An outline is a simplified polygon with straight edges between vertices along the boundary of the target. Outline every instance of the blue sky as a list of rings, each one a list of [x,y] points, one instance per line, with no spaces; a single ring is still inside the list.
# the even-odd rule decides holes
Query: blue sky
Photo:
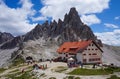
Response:
[[[86,24],[90,26],[96,36],[99,36],[97,37],[103,41],[101,42],[111,45],[119,45],[120,47],[120,9],[119,11],[120,0],[58,0],[60,1],[56,0],[0,0],[0,31],[5,32],[9,32],[13,34],[14,36],[21,35],[26,33],[35,27],[36,24],[38,23],[42,24],[43,23],[47,20],[54,20],[55,18],[56,22],[60,17],[63,21],[64,14],[69,12],[70,8],[75,6],[80,16],[82,21]]]

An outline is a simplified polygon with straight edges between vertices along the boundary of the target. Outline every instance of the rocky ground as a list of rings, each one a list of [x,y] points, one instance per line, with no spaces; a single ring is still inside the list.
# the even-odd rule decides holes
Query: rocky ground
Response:
[[[63,79],[67,77],[67,76],[71,76],[67,74],[69,72],[75,69],[76,68],[67,68],[67,64],[62,62],[51,62],[51,63],[47,61],[48,62],[35,63],[39,65],[39,66],[42,65],[47,65],[47,69],[43,70],[39,69],[33,69],[31,73],[34,74],[35,77],[38,77],[38,79],[48,79],[52,77],[55,77],[57,79]],[[32,69],[33,64],[30,65],[23,65],[19,67],[18,65],[18,67],[14,67],[6,70],[2,73],[0,73],[0,79],[5,79],[5,75],[17,73],[22,71],[21,70],[24,68],[26,72],[28,68],[29,67],[31,66]],[[111,74],[109,75],[97,75],[91,76],[93,75],[89,76],[85,76],[77,75],[71,75],[75,77],[80,77],[80,79],[106,79],[110,77],[112,75],[113,75],[113,74]],[[62,67],[66,68],[64,71],[60,72],[58,72],[59,68],[61,68]],[[120,72],[115,73],[114,73],[115,76],[116,74],[119,78],[120,76]],[[89,66],[90,67],[88,68],[92,68],[92,66]],[[87,66],[85,66],[85,67],[89,67]],[[17,72],[14,71],[17,70]]]
[[[103,50],[104,51],[102,55],[102,59],[103,63],[109,64],[113,63],[115,65],[120,66],[120,53],[119,49],[120,51],[120,48],[116,47],[118,46],[114,46],[104,45]],[[117,49],[116,50],[116,48],[117,48]]]
[[[39,65],[46,65],[47,63],[48,68],[45,70],[34,70],[34,72],[38,74],[36,74],[39,78],[40,79],[49,79],[51,77],[55,77],[57,79],[63,79],[67,76],[70,76],[67,74],[65,74],[73,70],[74,69],[76,68],[69,68],[65,71],[60,73],[59,72],[55,72],[57,66],[58,67],[62,67],[60,66],[67,67],[67,64],[66,63],[58,62],[51,62],[53,63],[47,62],[41,62],[43,63],[39,63]],[[74,75],[72,76],[79,77],[82,79],[105,79],[110,77],[110,75],[102,75],[88,76],[84,76]],[[120,76],[120,73],[114,73],[115,75]],[[39,76],[44,73],[45,73],[44,76]],[[92,68],[92,67],[91,66],[91,68]]]

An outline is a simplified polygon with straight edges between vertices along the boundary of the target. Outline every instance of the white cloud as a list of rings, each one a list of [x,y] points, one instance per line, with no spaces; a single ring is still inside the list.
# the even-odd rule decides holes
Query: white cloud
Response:
[[[34,21],[38,21],[47,20],[47,18],[42,16],[38,17],[32,17],[33,22]]]
[[[77,11],[78,11],[79,15],[83,15],[90,14],[100,13],[104,10],[109,8],[109,1],[111,0],[83,0],[85,1],[81,0],[58,0],[60,1],[56,0],[42,0],[42,2],[44,6],[40,11],[40,13],[44,16],[48,17],[52,17],[52,19],[58,20],[59,18],[63,19],[65,13],[68,13],[70,8],[72,7],[76,7]],[[91,22],[91,21],[88,23],[92,24],[95,23],[93,24],[98,23],[99,23],[98,20],[99,19],[95,16],[94,18],[96,19],[92,21],[92,23]],[[96,22],[93,22],[94,21]]]
[[[99,33],[95,33],[96,36],[98,36],[98,38],[102,40],[103,43],[110,45],[115,45],[119,46],[120,44],[120,29],[116,29],[118,30],[114,30],[113,32],[105,32]]]
[[[0,7],[0,30],[2,31],[9,32],[15,35],[20,34],[21,34],[25,33],[29,31],[33,28],[34,28],[35,24],[30,24],[28,18],[29,16],[29,18],[33,16],[35,14],[35,10],[32,9],[33,4],[29,1],[31,0],[20,0],[20,2],[18,3],[22,4],[22,7],[20,8],[11,8],[6,5],[2,0],[2,2],[0,1],[1,2]]]
[[[118,20],[120,19],[120,16],[118,16],[113,19]]]
[[[51,18],[57,20],[60,18],[63,19],[66,12],[67,13],[68,13],[71,7],[76,7],[77,10],[79,14],[84,22],[90,25],[94,24],[99,23],[101,22],[99,18],[94,14],[99,13],[100,13],[104,10],[109,8],[109,2],[110,0],[79,0],[48,0],[41,0],[43,4],[43,6],[39,11],[41,16],[37,17],[32,17],[38,12],[33,9],[34,4],[30,1],[32,0],[20,0],[19,3],[23,6],[16,8],[11,8],[7,6],[4,2],[6,0],[0,0],[0,30],[3,31],[13,33],[11,34],[17,35],[25,33],[29,31],[33,28],[34,28],[35,24],[30,24],[30,18],[33,21],[38,21],[45,20],[49,18]]]
[[[120,29],[116,29],[118,30],[114,30],[115,34],[120,34]]]
[[[119,26],[112,24],[108,23],[104,23],[105,26],[109,28],[119,28]]]
[[[102,22],[95,16],[97,15],[92,15],[94,14],[90,15],[83,15],[81,16],[81,20],[86,24],[90,25]]]

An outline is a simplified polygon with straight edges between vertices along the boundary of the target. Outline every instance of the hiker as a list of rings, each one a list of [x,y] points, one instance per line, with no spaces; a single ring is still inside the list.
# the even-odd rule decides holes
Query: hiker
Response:
[[[47,69],[47,63],[45,66],[45,69]]]
[[[24,68],[20,71],[23,73],[24,73],[25,69]]]
[[[52,63],[52,59],[50,59],[50,63]]]
[[[39,69],[39,66],[36,64],[34,64],[33,67],[33,69]]]
[[[95,68],[96,67],[96,63],[95,65],[94,63],[92,68]]]

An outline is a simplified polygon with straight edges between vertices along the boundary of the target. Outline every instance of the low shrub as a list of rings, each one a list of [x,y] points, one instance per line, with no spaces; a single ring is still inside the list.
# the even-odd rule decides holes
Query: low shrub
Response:
[[[2,68],[0,68],[0,73],[4,72],[6,69]]]
[[[76,77],[73,79],[80,79],[80,77]]]
[[[25,63],[25,60],[21,57],[17,57],[19,58],[14,59],[12,62],[11,68],[13,66],[17,66],[23,63]]]
[[[48,79],[57,79],[55,77],[51,77]]]
[[[74,79],[74,76],[68,76],[68,79]]]
[[[111,75],[111,77],[109,78],[106,79],[120,79],[120,77],[118,77],[115,75]]]
[[[22,72],[18,72],[14,74],[10,74],[6,75],[7,78],[14,79],[35,79],[37,78],[32,78],[32,75],[29,73],[32,71],[27,71],[23,73]]]

